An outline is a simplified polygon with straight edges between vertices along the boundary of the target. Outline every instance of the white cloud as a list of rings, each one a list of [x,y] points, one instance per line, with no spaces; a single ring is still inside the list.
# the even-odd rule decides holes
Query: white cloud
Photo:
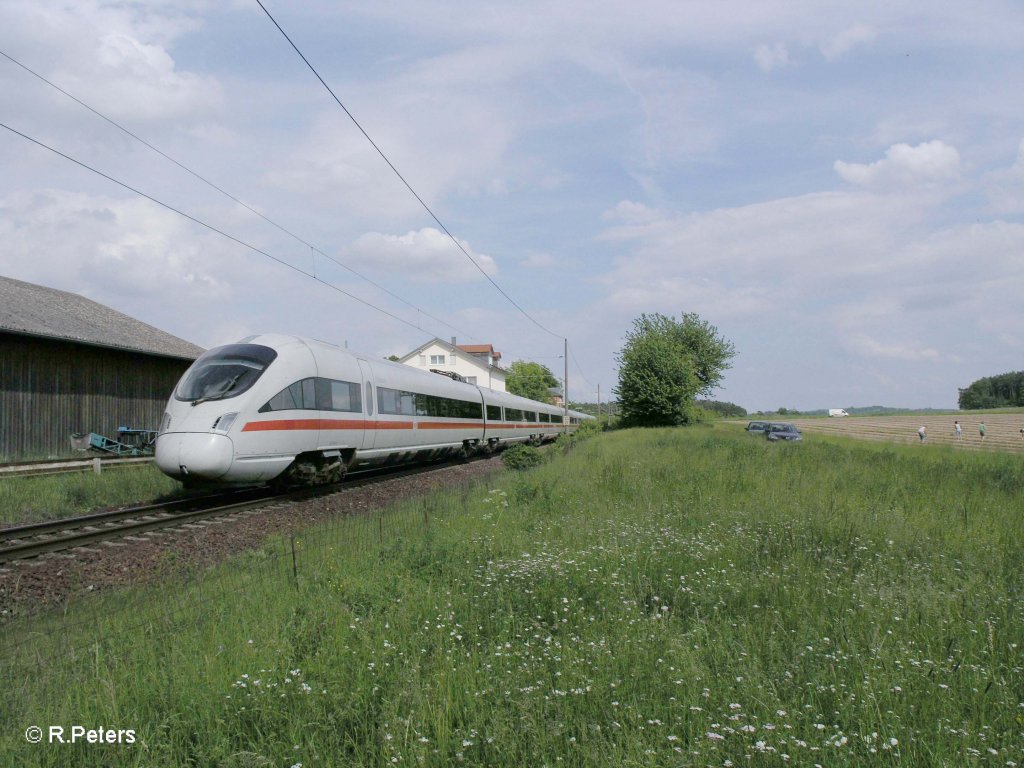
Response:
[[[521,266],[530,269],[546,269],[555,265],[555,259],[551,254],[544,252],[532,252],[519,262]]]
[[[849,183],[864,186],[931,184],[956,180],[960,174],[961,166],[959,151],[939,139],[913,146],[903,143],[893,145],[887,150],[885,159],[869,164],[848,163],[836,160],[834,167],[839,176]]]
[[[219,110],[224,96],[216,77],[179,69],[169,50],[176,39],[196,25],[185,9],[151,3],[117,5],[88,1],[79,3],[55,4],[10,4],[0,15],[0,20],[13,39],[31,40],[32,46],[10,52],[24,64],[114,120],[134,123],[203,118]],[[32,81],[41,106],[65,105],[50,90]],[[20,71],[16,77],[29,83],[31,76]]]
[[[989,198],[991,208],[997,215],[1015,215],[1024,214],[1024,138],[1019,143],[1016,159],[1013,165],[1008,168],[996,170],[989,175],[986,180],[986,192]]]
[[[830,61],[838,59],[844,56],[854,48],[874,41],[877,36],[876,30],[867,25],[859,23],[848,27],[819,46],[824,57]]]
[[[203,300],[218,300],[230,293],[229,269],[223,260],[231,259],[219,237],[207,235],[182,218],[141,199],[121,200],[56,190],[40,190],[14,194],[0,201],[0,239],[4,244],[4,275],[61,288],[128,292],[141,298],[162,298],[182,291]]]
[[[754,57],[757,64],[763,71],[768,72],[785,67],[789,62],[789,53],[785,44],[781,42],[777,42],[772,44],[761,44],[756,47],[754,53]]]
[[[640,223],[651,222],[663,217],[664,213],[651,208],[645,204],[629,200],[622,200],[613,208],[603,213],[602,218],[607,221],[621,221],[627,223]]]
[[[872,358],[893,359],[905,361],[938,361],[942,359],[940,353],[935,349],[930,347],[911,344],[900,344],[890,341],[882,342],[863,333],[857,333],[848,337],[840,336],[843,343],[848,349],[864,357]]]
[[[391,235],[374,232],[363,234],[352,244],[350,254],[364,264],[373,268],[397,273],[397,276],[420,282],[436,283],[445,282],[469,282],[483,279],[481,273],[446,234],[435,228],[428,227],[402,235]],[[466,241],[460,239],[459,243],[487,275],[497,274],[497,266],[492,258],[484,254],[474,253]]]

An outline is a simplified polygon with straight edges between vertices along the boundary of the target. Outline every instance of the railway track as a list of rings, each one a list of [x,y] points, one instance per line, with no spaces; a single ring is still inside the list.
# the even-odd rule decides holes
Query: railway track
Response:
[[[298,501],[335,493],[372,482],[379,477],[395,477],[434,471],[446,464],[423,465],[381,468],[352,472],[342,484],[279,492],[263,488],[239,490],[65,518],[4,528],[0,528],[0,566],[50,553],[77,548],[161,529],[174,527],[238,513],[283,500]]]
[[[0,529],[0,565],[49,553],[82,547],[108,540],[217,517],[252,508],[289,494],[274,494],[264,490],[254,491],[240,491],[139,506]]]

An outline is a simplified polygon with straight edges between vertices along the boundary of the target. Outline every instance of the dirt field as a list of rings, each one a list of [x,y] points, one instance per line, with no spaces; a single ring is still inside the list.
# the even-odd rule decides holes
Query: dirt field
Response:
[[[806,435],[825,434],[909,444],[919,442],[917,431],[923,424],[927,431],[926,444],[960,445],[966,449],[976,449],[1024,452],[1024,437],[1020,430],[1024,428],[1024,413],[993,413],[966,412],[940,415],[929,415],[822,418],[777,418],[772,420],[794,423]],[[954,432],[954,420],[959,420],[962,427],[962,441],[958,444]],[[983,442],[979,434],[979,425],[983,420],[986,426],[986,436]]]

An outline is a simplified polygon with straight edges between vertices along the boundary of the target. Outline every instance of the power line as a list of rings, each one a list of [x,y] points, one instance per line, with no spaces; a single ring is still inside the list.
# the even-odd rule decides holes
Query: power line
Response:
[[[290,269],[314,280],[358,302],[417,330],[423,332],[418,326],[341,288],[242,240],[221,230],[216,227],[162,201],[52,147],[0,121],[0,126],[32,143],[57,155],[107,180],[229,240],[268,258]]]
[[[584,382],[589,387],[593,390],[595,388],[594,385],[589,382],[583,372],[582,368],[574,354],[572,347],[569,347],[569,353],[571,358],[576,367],[576,368]]]
[[[436,317],[394,293],[388,289],[317,248],[303,238],[286,228],[171,156],[141,137],[27,66],[0,49],[0,55],[25,71],[148,148],[200,181],[257,216],[310,249],[314,254],[318,254],[367,282],[400,302],[421,313],[434,321],[470,338],[475,337]]]
[[[561,338],[562,336],[551,331],[534,318],[524,309],[490,277],[455,237],[404,177],[334,92],[265,6],[261,0],[256,0],[263,11],[339,106],[399,179],[441,229],[464,255],[499,292],[522,314],[539,328],[550,335]]]

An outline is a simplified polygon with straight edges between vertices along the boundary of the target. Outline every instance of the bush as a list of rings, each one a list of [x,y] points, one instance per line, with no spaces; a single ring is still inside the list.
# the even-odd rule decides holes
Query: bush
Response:
[[[537,448],[528,445],[518,444],[509,447],[502,452],[502,460],[504,464],[508,469],[517,470],[525,470],[537,466],[543,462],[543,456]]]

